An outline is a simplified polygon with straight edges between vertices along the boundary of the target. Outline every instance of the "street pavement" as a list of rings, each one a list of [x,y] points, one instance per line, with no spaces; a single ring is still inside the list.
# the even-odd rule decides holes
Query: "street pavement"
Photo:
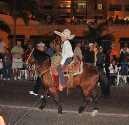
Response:
[[[26,80],[19,80],[13,81],[15,80],[6,81],[0,80],[0,115],[3,116],[4,120],[6,121],[6,125],[129,125],[129,85],[123,85],[119,86],[111,87],[111,93],[110,97],[108,97],[104,98],[101,94],[100,87],[97,88],[98,92],[100,96],[99,107],[99,112],[97,116],[93,117],[90,116],[91,113],[93,109],[93,102],[91,101],[85,109],[83,113],[81,114],[78,113],[78,109],[81,104],[83,101],[83,95],[81,89],[78,87],[75,88],[70,90],[71,94],[68,97],[66,93],[66,89],[62,92],[58,92],[63,106],[63,113],[62,115],[58,114],[57,107],[53,98],[51,94],[49,99],[48,97],[46,107],[42,110],[41,111],[38,107],[42,104],[42,98],[41,100],[40,95],[42,95],[42,87],[40,90],[38,96],[30,95],[28,91],[33,90],[33,86],[35,85],[35,82]]]

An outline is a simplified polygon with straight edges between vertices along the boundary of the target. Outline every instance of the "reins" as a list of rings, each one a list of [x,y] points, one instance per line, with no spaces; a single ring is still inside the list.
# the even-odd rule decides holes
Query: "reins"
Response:
[[[51,66],[47,69],[41,73],[40,74],[37,72],[37,68],[42,65],[36,65],[36,67],[32,69],[28,69],[31,70],[38,74],[39,78],[40,77],[45,73],[51,69]],[[30,54],[29,55],[29,56],[25,62],[25,64],[28,64],[28,62],[31,56],[34,51],[34,48],[33,48]],[[51,59],[47,59],[43,64],[44,64],[49,60]]]
[[[36,67],[33,71],[40,77],[44,74],[52,68],[50,67],[44,71],[40,73],[38,73],[36,69],[41,65],[39,65],[37,66]]]
[[[25,64],[27,64],[34,50],[34,48],[33,48],[30,54],[29,55],[29,56],[25,62]]]
[[[40,77],[44,74],[51,69],[51,66],[47,69],[44,71],[40,73],[37,72],[37,68],[41,66],[42,65],[36,65],[36,67],[31,70],[33,71]],[[51,59],[47,59],[43,64],[44,64]]]

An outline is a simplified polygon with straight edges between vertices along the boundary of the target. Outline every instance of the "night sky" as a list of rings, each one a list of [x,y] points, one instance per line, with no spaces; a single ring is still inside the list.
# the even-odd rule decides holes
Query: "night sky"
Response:
[[[0,1],[7,2],[12,1],[10,0],[0,0]]]

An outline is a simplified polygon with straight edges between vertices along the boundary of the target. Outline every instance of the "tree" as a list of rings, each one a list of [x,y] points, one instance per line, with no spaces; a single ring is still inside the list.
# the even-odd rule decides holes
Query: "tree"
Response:
[[[94,26],[88,25],[88,30],[87,31],[83,31],[82,34],[83,35],[85,36],[88,41],[93,42],[99,42],[99,41],[103,35],[101,34],[105,31],[106,31],[106,34],[103,34],[109,37],[107,38],[111,38],[109,39],[112,40],[113,43],[115,39],[115,36],[111,33],[108,32],[108,29],[105,23],[100,23],[100,24],[93,27]]]
[[[36,15],[38,11],[38,3],[34,0],[11,0],[6,3],[4,3],[0,6],[1,10],[7,11],[10,12],[11,17],[12,16],[14,23],[14,38],[13,45],[15,45],[16,39],[16,23],[18,18],[22,18],[25,24],[28,25],[29,23],[29,18],[30,14],[34,17],[36,17]]]
[[[10,32],[11,34],[11,30],[8,24],[2,20],[0,20],[0,30],[4,31],[9,34]]]

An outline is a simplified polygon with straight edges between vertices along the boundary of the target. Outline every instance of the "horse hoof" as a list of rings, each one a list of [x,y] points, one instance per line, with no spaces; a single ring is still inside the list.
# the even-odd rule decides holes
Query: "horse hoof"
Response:
[[[41,110],[43,110],[43,107],[41,106],[38,108]]]
[[[62,111],[58,111],[59,114],[62,114]]]
[[[82,113],[81,109],[80,111],[79,109],[78,113]]]
[[[82,113],[84,109],[85,108],[80,107],[78,111],[78,113]]]
[[[92,114],[91,112],[91,117],[93,117],[97,115],[98,114],[98,110],[93,110]]]

